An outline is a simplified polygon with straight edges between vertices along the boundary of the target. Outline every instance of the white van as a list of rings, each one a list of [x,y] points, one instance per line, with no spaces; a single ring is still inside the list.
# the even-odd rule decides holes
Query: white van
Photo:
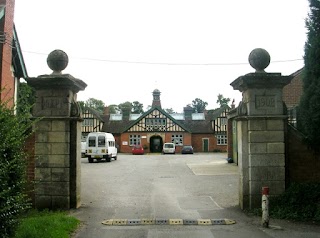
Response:
[[[172,153],[170,154],[175,154],[175,144],[173,143],[165,143],[164,142],[163,147],[162,153],[165,154]]]
[[[106,159],[107,162],[110,162],[112,158],[117,159],[117,150],[114,137],[111,133],[99,132],[93,132],[88,134],[87,138],[86,147],[86,154],[88,158],[89,163],[92,163],[94,159],[97,159],[98,161],[102,159]]]

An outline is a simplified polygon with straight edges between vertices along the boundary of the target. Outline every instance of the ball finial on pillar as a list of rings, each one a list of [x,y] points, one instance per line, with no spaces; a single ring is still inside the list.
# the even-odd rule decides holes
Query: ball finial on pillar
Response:
[[[53,73],[51,74],[61,74],[61,71],[65,69],[67,67],[68,63],[68,56],[64,51],[60,50],[54,50],[48,55],[47,59],[47,63],[49,67],[49,68],[53,70]]]
[[[255,48],[257,49],[252,50],[250,54],[249,55],[249,62],[251,66],[255,69],[257,73],[263,73],[265,72],[264,69],[267,68],[270,63],[270,56],[268,52],[264,49],[260,48]]]

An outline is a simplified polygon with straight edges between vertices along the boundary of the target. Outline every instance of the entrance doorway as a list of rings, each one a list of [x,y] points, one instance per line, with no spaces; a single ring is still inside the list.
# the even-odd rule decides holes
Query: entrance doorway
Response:
[[[152,136],[150,139],[150,152],[153,153],[158,153],[162,152],[163,142],[163,140],[161,136]]]
[[[209,139],[205,138],[203,140],[203,152],[208,152],[209,150]]]

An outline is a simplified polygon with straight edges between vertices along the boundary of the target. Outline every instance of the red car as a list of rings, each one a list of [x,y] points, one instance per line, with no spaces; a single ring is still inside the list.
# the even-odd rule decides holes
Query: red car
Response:
[[[143,155],[144,154],[144,150],[142,146],[140,145],[135,145],[132,149],[132,154],[135,155]]]

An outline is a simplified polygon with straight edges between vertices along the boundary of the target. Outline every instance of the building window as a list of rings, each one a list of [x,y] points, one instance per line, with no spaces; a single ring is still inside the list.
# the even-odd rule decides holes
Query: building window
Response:
[[[149,131],[165,131],[166,129],[166,119],[164,118],[147,118],[145,122],[146,126],[146,130]]]
[[[82,123],[83,126],[93,126],[93,119],[91,118],[84,118],[84,121]]]
[[[139,145],[141,144],[141,136],[139,135],[130,135],[129,140],[130,138],[130,146]]]
[[[227,145],[227,135],[218,135],[216,136],[217,138],[217,145]]]
[[[175,134],[171,136],[171,142],[175,144],[176,145],[183,145],[183,135],[179,134]]]
[[[292,126],[297,127],[297,112],[296,108],[290,108],[292,109],[288,109],[288,121]]]

